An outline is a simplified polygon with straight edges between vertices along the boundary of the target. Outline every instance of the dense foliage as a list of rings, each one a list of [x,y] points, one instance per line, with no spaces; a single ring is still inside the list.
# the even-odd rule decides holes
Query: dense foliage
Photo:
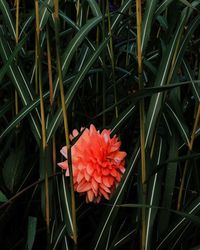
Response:
[[[47,0],[23,1],[0,0],[0,192],[0,249],[132,249],[200,249],[199,229],[200,223],[199,213],[200,207],[200,145],[199,141],[200,129],[200,42],[199,38],[200,26],[200,1],[196,0],[134,0],[97,1],[93,0],[71,0],[59,1]],[[126,170],[119,185],[109,201],[103,198],[99,204],[86,203],[84,197],[73,191],[72,178],[67,177],[56,164],[62,160],[60,149],[66,144],[69,150],[77,141],[69,142],[69,135],[73,130],[88,126],[93,123],[98,130],[111,129],[111,136],[117,134],[122,142],[121,150],[127,153],[125,166]]]

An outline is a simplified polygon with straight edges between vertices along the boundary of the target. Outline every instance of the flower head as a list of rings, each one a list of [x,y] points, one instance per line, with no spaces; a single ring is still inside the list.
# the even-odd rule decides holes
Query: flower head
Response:
[[[113,192],[120,181],[123,174],[125,170],[124,166],[125,162],[126,153],[119,150],[121,143],[116,136],[110,138],[111,131],[104,129],[101,133],[97,131],[94,125],[90,125],[90,129],[86,128],[72,147],[71,152],[72,159],[72,163],[74,186],[74,190],[78,192],[86,195],[86,202],[96,202],[98,203],[101,199],[103,197],[109,200]],[[69,176],[68,160],[57,164],[63,169],[66,170],[66,176]],[[63,156],[67,159],[67,149],[65,145],[60,151]],[[71,140],[79,134],[78,130],[73,130],[72,135],[69,136]]]

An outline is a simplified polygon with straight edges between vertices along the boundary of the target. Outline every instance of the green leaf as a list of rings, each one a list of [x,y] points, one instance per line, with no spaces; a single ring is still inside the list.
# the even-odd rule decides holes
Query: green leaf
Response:
[[[179,162],[169,162],[166,167],[165,170],[166,170],[164,186],[164,190],[162,198],[162,207],[165,207],[169,209],[172,207],[172,201],[176,183],[177,167],[177,163]],[[167,229],[169,225],[170,213],[169,211],[163,210],[162,210],[159,215],[159,220],[158,225],[159,227],[158,232],[159,230],[159,235],[162,235]],[[178,140],[173,128],[170,129],[174,132],[173,133],[169,139],[169,146],[170,144],[168,159],[174,159],[178,157]],[[162,219],[165,218],[165,220]]]
[[[163,249],[163,247],[172,242],[172,238],[176,237],[182,230],[182,227],[186,225],[187,221],[187,219],[190,220],[198,225],[200,225],[199,216],[194,216],[194,214],[198,213],[200,209],[200,198],[198,197],[189,207],[187,210],[187,212],[181,212],[173,210],[169,210],[167,211],[173,212],[182,217],[184,218],[177,220],[174,224],[170,229],[167,234],[164,235],[158,245],[156,249]]]
[[[65,179],[64,173],[61,178],[62,178],[60,188],[60,194],[61,196],[59,197],[62,203],[62,207],[63,219],[61,219],[65,222],[67,231],[69,236],[72,237],[73,233],[72,213],[71,208],[71,198],[69,190],[67,187],[67,181]]]
[[[184,141],[188,146],[190,142],[189,135],[189,131],[187,126],[185,122],[181,112],[176,112],[175,108],[172,105],[172,103],[166,103],[166,105],[167,111],[169,115],[174,122],[175,125],[180,132]]]
[[[31,102],[27,105],[25,105],[22,109],[14,118],[7,126],[5,130],[0,134],[0,139],[1,139],[7,135],[10,131],[16,127],[16,125],[20,123],[20,121],[22,121],[27,115],[31,113],[31,111],[37,107],[40,103],[40,98],[37,98],[37,99]],[[49,92],[48,92],[44,94],[43,98],[45,99],[49,96]]]
[[[132,1],[130,0],[125,0],[121,6],[118,11],[119,15],[118,13],[113,19],[111,25],[111,29],[112,33],[115,32],[115,31],[117,28],[120,22],[123,17],[123,13],[124,15],[128,10],[132,3]]]
[[[98,4],[96,0],[87,0],[88,3],[91,9],[94,16],[98,17],[102,17],[102,14]]]
[[[117,204],[119,205],[123,197],[123,195],[125,191],[132,174],[135,167],[140,154],[140,150],[137,146],[136,149],[128,165],[120,183],[116,191],[113,196],[109,202],[110,206],[106,207],[106,208],[102,217],[95,236],[92,243],[92,249],[96,249],[96,250],[100,249],[104,249],[107,236],[109,228],[113,221],[116,217],[118,211],[118,207]]]
[[[15,151],[11,151],[5,162],[3,169],[3,177],[6,187],[13,193],[15,188],[20,185],[20,180],[21,182],[23,172],[24,164],[23,157],[24,159],[24,152],[25,154],[23,147],[19,146]]]
[[[43,1],[42,5],[44,6],[40,7],[40,13],[39,11],[40,19],[40,23],[39,25],[40,29],[43,29],[48,20],[49,16],[51,13],[49,12],[49,8],[51,9],[53,7],[54,1],[52,0],[47,0]]]
[[[161,14],[161,13],[165,11],[170,4],[170,3],[174,1],[172,0],[163,0],[163,1],[159,6],[155,12],[155,14],[156,16]]]
[[[0,191],[0,202],[7,202],[8,200],[6,196],[4,195],[2,191]]]
[[[98,58],[103,49],[105,49],[106,46],[109,40],[110,39],[105,39],[105,40],[98,48],[90,57],[83,67],[81,71],[79,72],[74,80],[71,85],[66,95],[65,96],[65,103],[67,107],[68,107],[78,88],[84,78],[92,66]],[[52,119],[47,129],[47,142],[49,141],[51,137],[59,126],[62,119],[62,109],[60,108],[56,113]]]
[[[28,226],[27,235],[28,233],[27,238],[27,248],[28,250],[32,250],[35,239],[36,234],[37,222],[37,218],[35,217],[29,216],[28,219]]]
[[[24,45],[27,40],[27,36],[25,36],[18,44],[15,48],[13,52],[10,56],[7,61],[3,66],[0,71],[0,82],[1,82],[3,78],[10,66],[10,65],[15,59],[18,53],[21,49],[23,45]]]
[[[171,61],[174,55],[174,52],[177,46],[178,41],[180,36],[183,32],[185,25],[185,19],[187,15],[187,11],[183,11],[182,15],[179,22],[174,35],[169,44],[168,47],[165,52],[162,59],[155,82],[155,86],[163,86],[167,84],[168,82],[169,71],[171,66]],[[164,98],[163,93],[159,93],[153,96],[152,96],[149,107],[147,115],[146,124],[146,138],[145,145],[151,144],[153,138],[155,127],[158,121],[157,120],[159,115],[161,111],[163,99]]]
[[[50,249],[54,250],[58,249],[59,244],[64,237],[66,233],[66,225],[61,224],[57,230],[56,234],[53,240],[52,248]],[[65,249],[68,249],[68,245],[67,248]]]
[[[152,22],[154,17],[155,10],[158,0],[148,0],[146,1],[145,2],[145,9],[144,16],[142,20],[142,34],[141,45],[141,49],[143,52],[144,53],[146,47],[148,42],[151,31],[151,29],[153,26]]]
[[[189,249],[191,250],[199,250],[200,249],[200,245],[198,245],[196,246]]]
[[[95,17],[91,19],[81,28],[70,42],[67,48],[62,57],[62,70],[63,78],[67,72],[68,68],[73,57],[78,47],[85,39],[88,33],[101,21],[102,17]],[[55,82],[54,93],[54,98],[57,91],[59,82],[59,78],[57,78]]]
[[[199,84],[195,84],[194,79],[193,81],[194,77],[195,76],[193,76],[188,64],[184,59],[183,62],[183,63],[186,73],[187,76],[191,82],[192,89],[195,99],[197,103],[200,103],[200,91]]]
[[[178,225],[177,222],[175,228],[177,228],[177,224],[179,227],[183,222],[187,222],[188,220],[194,223],[198,226],[200,227],[200,220],[199,216],[195,215],[193,214],[195,214],[199,211],[200,207],[200,199],[198,198],[195,203],[196,205],[191,207],[188,212],[184,212],[172,209],[168,209],[164,207],[154,206],[152,206],[144,204],[124,204],[118,205],[119,207],[140,208],[148,208],[157,209],[166,210],[179,216],[183,218],[181,220],[177,220],[179,221]],[[172,232],[169,233],[172,234]],[[157,249],[159,249],[158,247]]]
[[[13,38],[14,40],[16,36],[15,27],[15,23],[12,18],[12,17],[8,3],[4,0],[1,0],[0,3],[0,9],[3,15],[4,20],[9,31]]]
[[[9,110],[10,110],[11,107],[13,103],[13,101],[9,102],[8,102],[1,106],[0,109],[0,118]]]
[[[161,188],[161,175],[158,173],[156,173],[151,179],[148,184],[148,197],[147,197],[150,208],[152,206],[154,206],[154,207],[159,205],[160,192]],[[155,209],[149,208],[147,214],[146,233],[145,248],[147,249],[151,249],[152,243],[152,236],[154,227],[154,223],[157,213],[157,209]],[[164,148],[163,144],[163,140],[164,139],[160,138],[158,145],[155,149],[156,154],[157,153],[155,161],[155,163],[157,166],[160,162],[163,156],[163,148]]]
[[[28,82],[24,73],[22,72],[24,72],[21,67],[13,62],[9,65],[9,69],[7,73],[8,75],[11,79],[18,93],[21,98],[23,104],[26,105],[32,100],[33,100],[33,96],[32,92],[33,92],[32,88]],[[13,52],[10,48],[8,41],[5,40],[5,34],[2,27],[0,29],[0,54],[3,61],[6,65],[6,63],[12,55],[12,51]],[[31,125],[34,134],[38,143],[40,143],[41,134],[40,133],[40,129],[38,124],[39,114],[37,110],[36,109],[36,114],[38,118],[36,119],[33,114],[30,114]]]

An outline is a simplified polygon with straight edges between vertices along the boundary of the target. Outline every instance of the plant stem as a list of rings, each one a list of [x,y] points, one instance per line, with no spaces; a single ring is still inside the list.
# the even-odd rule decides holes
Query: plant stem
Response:
[[[69,132],[68,127],[67,112],[65,104],[65,100],[63,83],[62,72],[60,55],[60,51],[59,32],[59,0],[54,0],[54,10],[55,28],[56,48],[56,56],[57,66],[59,81],[60,92],[62,109],[63,113],[64,126],[65,134],[66,144],[68,151],[69,154],[71,153],[70,151],[70,147]],[[73,172],[72,165],[70,159],[71,159],[71,155],[69,155],[68,155],[68,162],[70,178],[71,197],[72,209],[72,213],[73,233],[73,239],[76,247],[77,243],[77,238],[76,219],[76,215],[75,198],[73,180]]]
[[[48,240],[50,220],[49,205],[49,192],[48,173],[48,169],[45,158],[46,148],[47,147],[46,142],[46,135],[45,116],[44,105],[43,94],[42,71],[41,60],[40,41],[40,33],[39,20],[40,22],[39,15],[39,5],[38,0],[35,0],[35,5],[36,25],[36,67],[37,71],[35,72],[39,75],[35,77],[38,81],[37,85],[39,85],[40,105],[41,120],[42,132],[42,153],[44,158],[45,180],[45,217],[47,229],[47,238]]]
[[[15,1],[16,7],[16,30],[15,28],[16,32],[16,36],[15,38],[16,42],[16,46],[18,45],[19,37],[19,1],[21,0],[17,0]],[[17,115],[19,111],[19,105],[18,94],[16,90],[15,91],[15,114]],[[17,62],[17,57],[16,59],[16,64]],[[18,127],[18,126],[19,125],[15,126]]]
[[[51,56],[51,50],[49,35],[49,27],[47,22],[47,34],[46,32],[47,36],[47,55],[48,71],[48,79],[49,83],[50,99],[50,105],[52,111],[53,99],[53,87],[52,72]]]
[[[103,112],[106,108],[106,95],[105,91],[106,87],[105,78],[106,80],[105,74],[106,70],[105,63],[105,51],[104,49],[102,54],[103,62],[103,74],[102,79],[103,77],[102,90],[103,99],[102,102],[102,108]],[[100,2],[101,4],[102,11],[103,15],[102,22],[102,39],[104,42],[105,38],[105,32],[106,34],[105,29],[105,2],[104,1]],[[103,127],[105,127],[106,123],[106,118],[105,111],[103,114]]]
[[[144,103],[144,99],[141,99],[139,107],[140,115],[140,136],[141,156],[141,173],[142,193],[142,202],[145,203],[146,199],[146,186],[145,182],[146,178],[146,169],[145,148],[145,118]],[[136,9],[137,29],[137,54],[138,68],[138,72],[139,90],[141,90],[144,88],[142,76],[142,60],[141,39],[141,29],[142,19],[141,4],[141,0],[136,0]],[[146,208],[142,208],[142,229],[141,236],[142,237],[141,244],[141,249],[143,250],[145,247],[146,227],[145,210],[145,209]]]
[[[115,110],[115,117],[118,118],[118,114],[117,99],[117,93],[115,77],[115,62],[113,46],[113,40],[111,26],[111,21],[109,7],[109,1],[107,0],[106,5],[106,10],[108,18],[108,27],[110,39],[110,54],[112,69],[112,74],[114,90],[114,94]]]

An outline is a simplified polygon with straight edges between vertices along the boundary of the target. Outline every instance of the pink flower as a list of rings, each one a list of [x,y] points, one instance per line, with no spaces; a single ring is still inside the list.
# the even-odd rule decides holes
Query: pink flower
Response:
[[[116,135],[112,139],[110,136],[111,131],[104,129],[101,133],[97,131],[94,125],[90,125],[90,129],[86,128],[78,139],[72,147],[71,151],[72,159],[72,164],[74,184],[74,190],[82,194],[86,194],[86,202],[95,202],[99,203],[102,197],[103,197],[109,200],[111,196],[117,185],[118,185],[125,170],[124,166],[125,162],[126,153],[119,150],[121,143]],[[66,170],[66,176],[69,176],[68,162],[66,161],[57,164],[63,169]],[[63,156],[67,159],[67,149],[65,145],[60,151]],[[70,141],[79,134],[78,130],[73,130],[72,135],[70,135]]]

